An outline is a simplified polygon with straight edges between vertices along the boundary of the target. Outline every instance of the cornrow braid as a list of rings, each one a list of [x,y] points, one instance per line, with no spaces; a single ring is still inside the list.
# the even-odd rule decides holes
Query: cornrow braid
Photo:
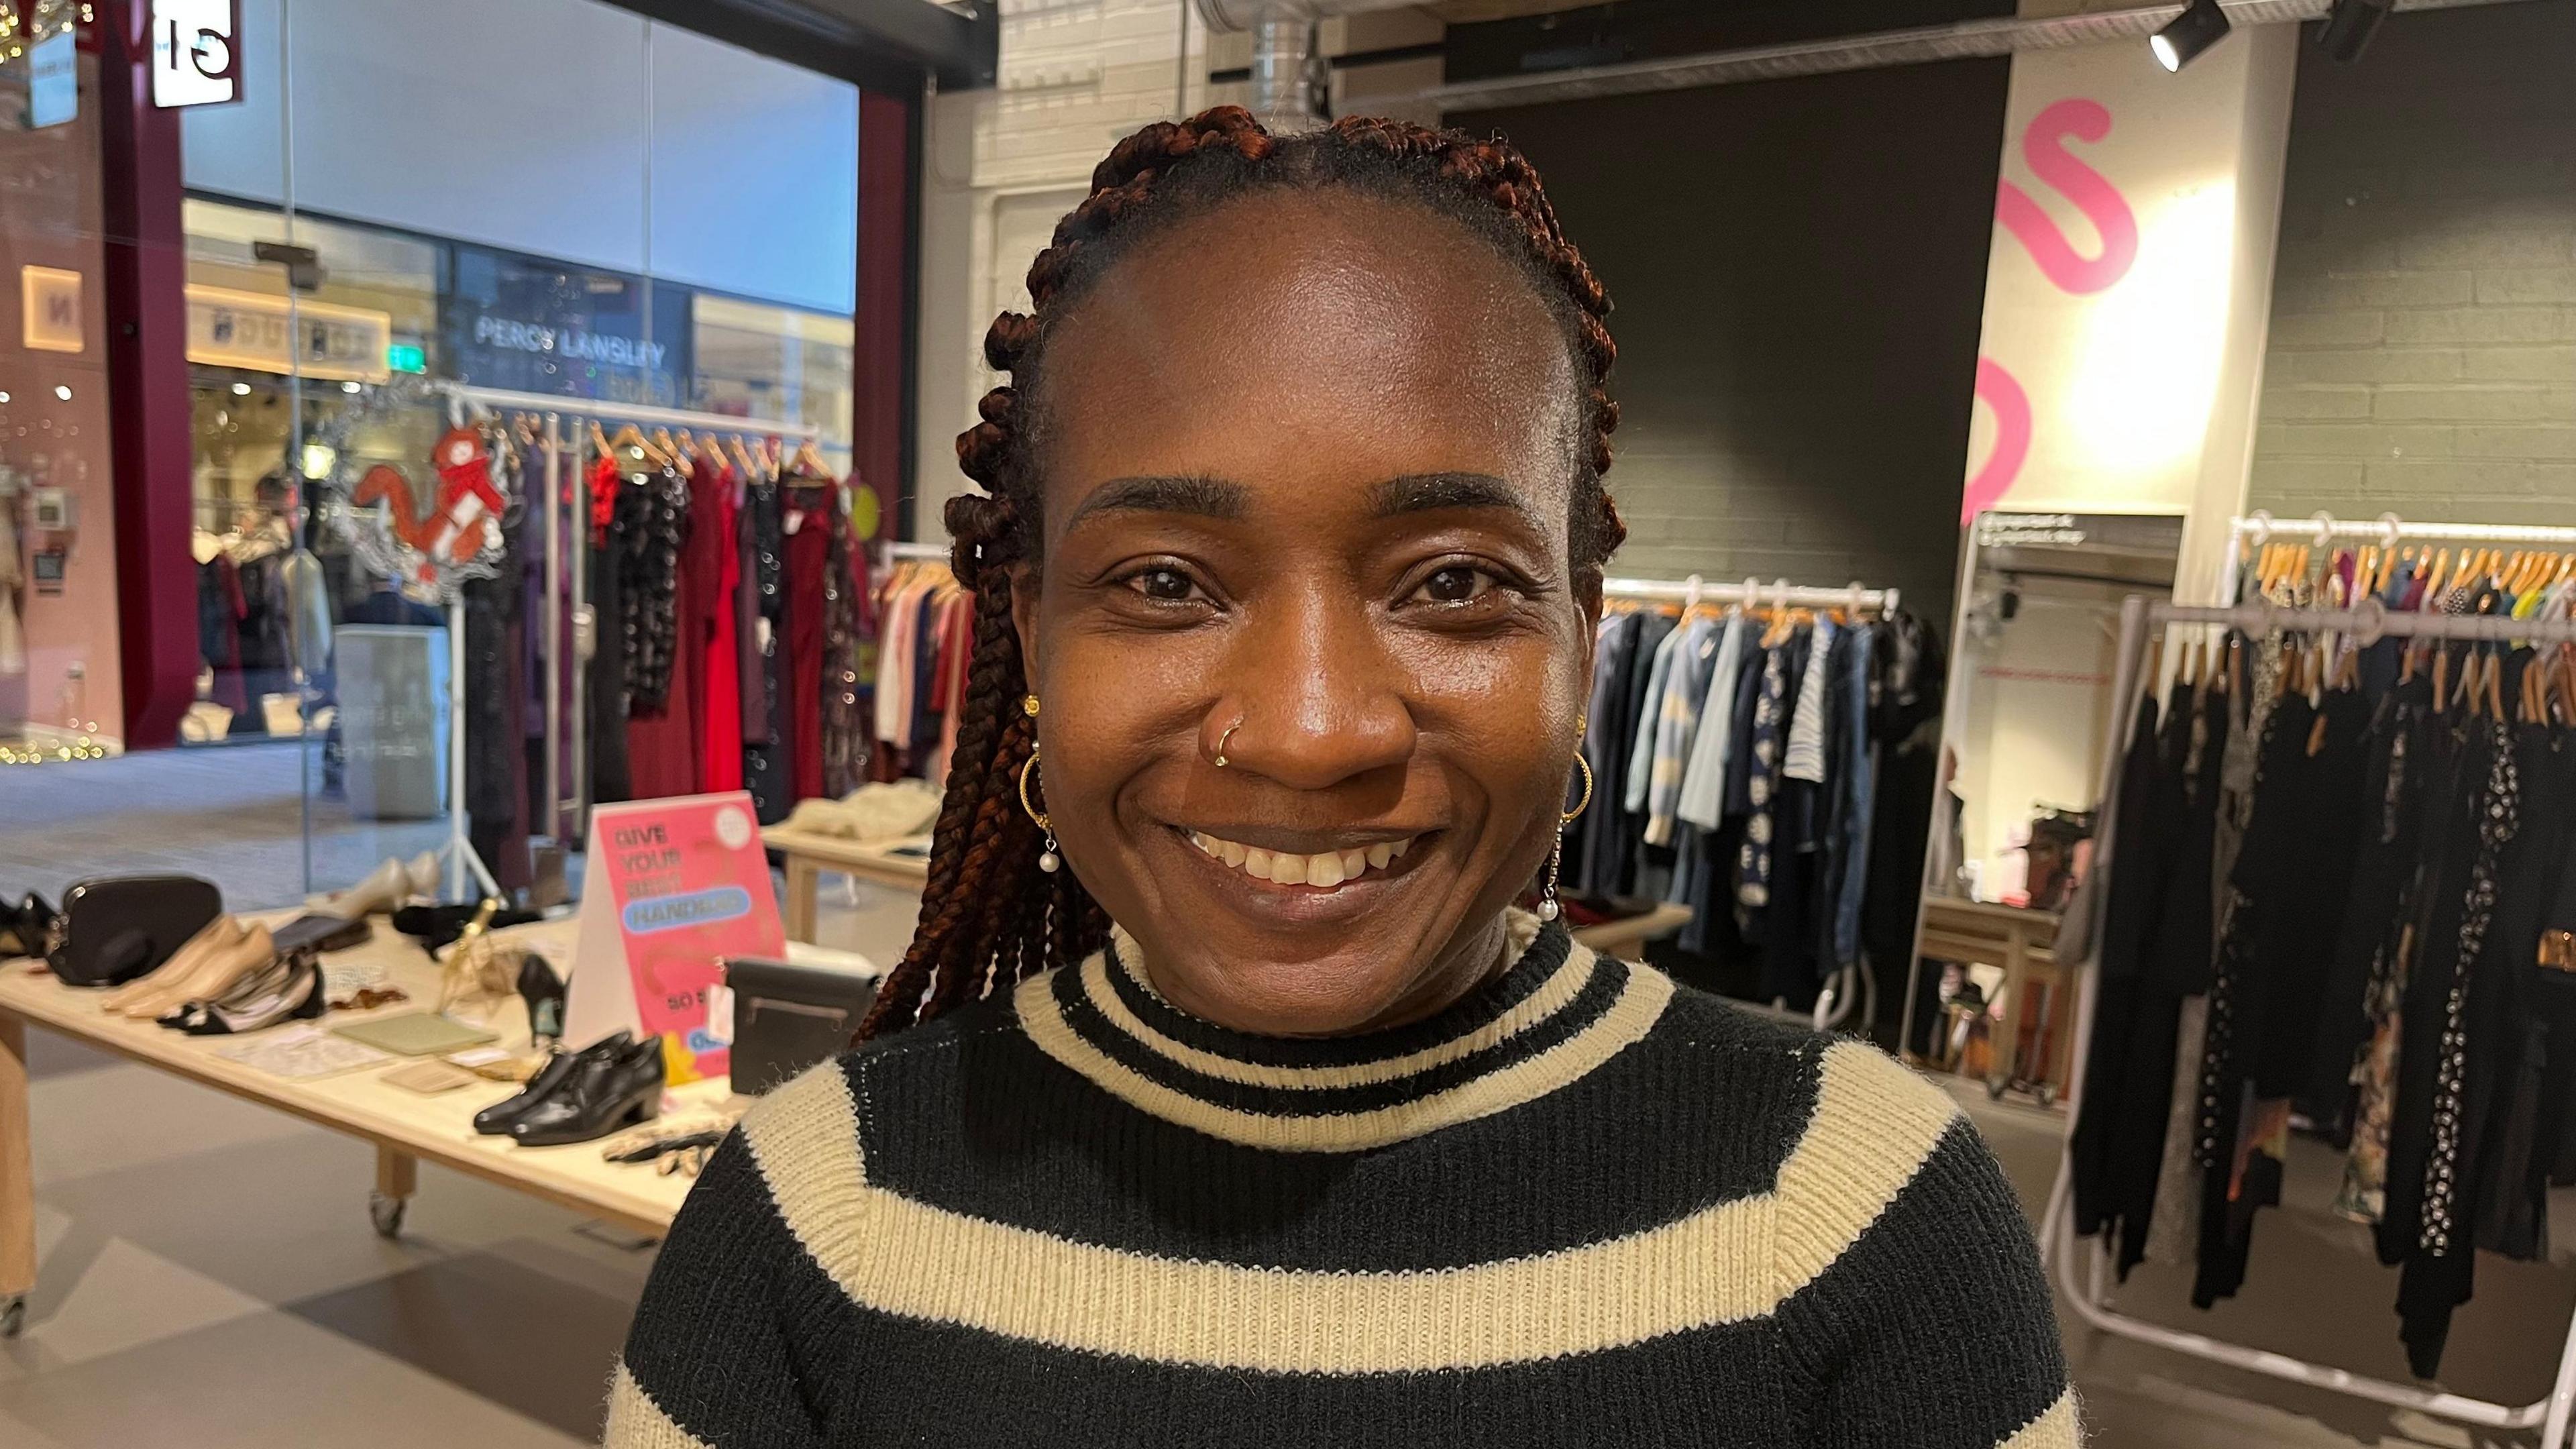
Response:
[[[1258,190],[1343,189],[1420,207],[1466,228],[1517,269],[1557,319],[1581,374],[1583,436],[1571,441],[1575,477],[1568,543],[1576,573],[1595,577],[1626,531],[1602,484],[1620,414],[1605,385],[1618,353],[1607,327],[1611,300],[1561,226],[1532,165],[1508,144],[1386,119],[1348,118],[1317,132],[1274,137],[1245,109],[1230,106],[1146,127],[1118,142],[1094,171],[1088,197],[1063,218],[1027,273],[1031,311],[1001,313],[984,338],[985,361],[1011,379],[981,399],[978,422],[956,440],[961,470],[985,491],[952,499],[945,508],[955,572],[977,595],[970,669],[915,936],[860,1031],[863,1040],[932,1018],[1051,966],[1079,960],[1106,944],[1111,923],[1070,871],[1040,871],[1041,832],[1020,807],[1019,776],[1037,752],[1036,723],[1020,706],[1028,684],[1009,604],[1014,571],[1041,564],[1040,454],[1046,429],[1042,364],[1049,335],[1121,256],[1172,224]],[[1042,766],[1031,787],[1043,795]]]

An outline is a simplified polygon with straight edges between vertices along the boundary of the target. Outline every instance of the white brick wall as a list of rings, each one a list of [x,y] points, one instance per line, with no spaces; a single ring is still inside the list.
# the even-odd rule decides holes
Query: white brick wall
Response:
[[[1149,122],[1175,116],[1181,105],[1183,0],[1002,0],[998,86],[991,90],[937,97],[931,108],[923,207],[916,519],[919,534],[939,536],[939,506],[967,486],[954,464],[953,439],[974,422],[976,401],[1000,379],[982,363],[981,338],[997,311],[1027,304],[1022,277],[1059,215],[1081,199],[1091,171],[1115,140]],[[1188,73],[1203,78],[1206,31],[1192,18]],[[1185,101],[1193,109],[1208,102],[1205,82],[1198,78]]]

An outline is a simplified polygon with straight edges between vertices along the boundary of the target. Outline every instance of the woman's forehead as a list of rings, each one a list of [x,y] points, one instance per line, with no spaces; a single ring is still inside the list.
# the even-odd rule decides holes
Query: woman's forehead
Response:
[[[1364,482],[1449,471],[1532,477],[1560,475],[1581,409],[1574,365],[1552,311],[1518,270],[1462,227],[1412,205],[1336,191],[1257,194],[1177,224],[1104,273],[1050,339],[1043,381],[1050,512],[1110,477],[1204,475],[1243,479],[1320,468]]]

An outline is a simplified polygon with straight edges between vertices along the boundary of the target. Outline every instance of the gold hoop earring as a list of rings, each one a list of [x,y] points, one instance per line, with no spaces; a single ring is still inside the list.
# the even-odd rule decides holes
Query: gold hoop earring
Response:
[[[1039,765],[1039,749],[1033,743],[1031,755],[1018,774],[1018,795],[1024,811],[1046,836],[1037,864],[1042,872],[1051,874],[1059,870],[1062,861],[1049,816],[1035,807],[1030,801],[1030,775]]]
[[[1571,812],[1561,812],[1559,834],[1550,854],[1545,880],[1536,910],[1537,918],[1543,922],[1555,922],[1562,913],[1558,890],[1565,827],[1582,815],[1589,805],[1594,789],[1593,771],[1588,761],[1579,750],[1574,759],[1582,774],[1583,786],[1581,798]]]
[[[1213,765],[1219,769],[1227,768],[1230,762],[1226,753],[1227,741],[1240,728],[1241,720],[1228,725],[1220,735],[1213,758]]]

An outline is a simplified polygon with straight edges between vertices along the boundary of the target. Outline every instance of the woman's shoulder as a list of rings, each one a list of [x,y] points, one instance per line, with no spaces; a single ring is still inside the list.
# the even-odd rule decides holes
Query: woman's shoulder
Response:
[[[1689,987],[1678,987],[1658,1036],[1692,1063],[1686,1074],[1700,1078],[1710,1131],[1737,1131],[1753,1116],[1771,1136],[1778,1159],[1778,1191],[1785,1203],[1830,1183],[1848,1186],[1865,1180],[1881,1201],[1907,1186],[1934,1154],[1951,1145],[1978,1155],[1984,1151],[1957,1102],[1943,1089],[1869,1042],[1783,1021]]]

